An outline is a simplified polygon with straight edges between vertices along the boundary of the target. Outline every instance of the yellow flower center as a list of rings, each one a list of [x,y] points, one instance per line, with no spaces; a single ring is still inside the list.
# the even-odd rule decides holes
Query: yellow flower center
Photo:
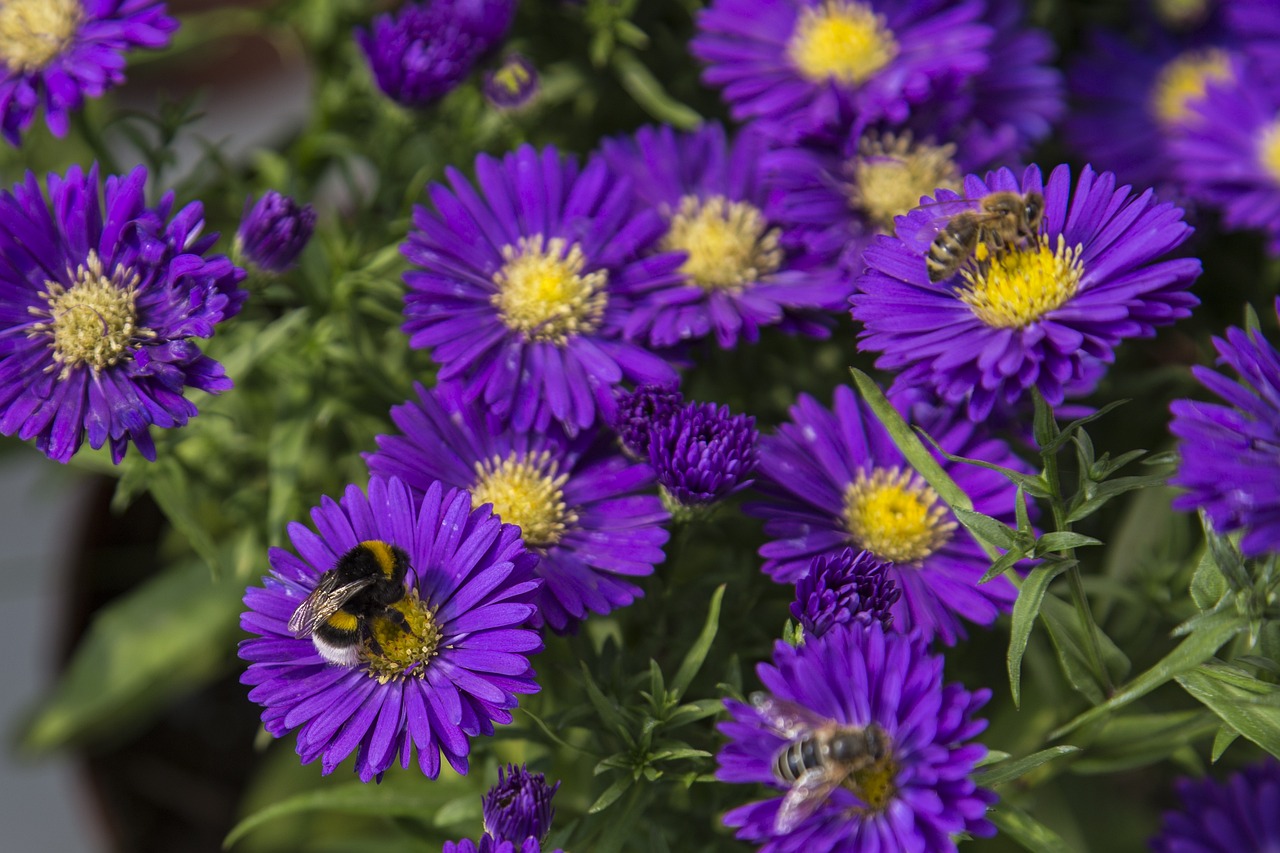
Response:
[[[983,261],[974,268],[963,269],[960,274],[964,282],[957,294],[986,325],[997,328],[1023,328],[1066,302],[1077,292],[1084,269],[1080,261],[1081,246],[1067,249],[1063,235],[1058,235],[1056,249],[1051,250],[1048,236],[1041,236],[1029,248],[1014,248]],[[980,244],[978,255],[985,256],[985,244]]]
[[[506,246],[501,250],[505,264],[493,277],[499,289],[490,301],[498,308],[504,323],[530,340],[547,341],[563,344],[570,336],[595,330],[600,324],[607,301],[607,271],[601,270],[583,275],[586,259],[579,246],[557,237],[546,241],[540,236],[519,239],[517,246]]]
[[[0,5],[0,61],[12,71],[27,72],[41,69],[64,50],[80,24],[82,11],[79,0],[1,0]]]
[[[521,93],[532,79],[530,71],[524,64],[514,61],[509,61],[495,71],[492,78],[495,85],[500,87],[513,97]]]
[[[777,270],[782,263],[783,252],[779,247],[779,228],[767,229],[767,222],[759,209],[746,202],[731,202],[720,195],[702,201],[693,196],[684,196],[660,246],[665,251],[685,252],[688,256],[680,270],[689,282],[709,291],[735,289],[760,281]]]
[[[473,509],[489,502],[493,505],[493,511],[503,522],[519,526],[526,545],[535,548],[544,548],[556,544],[569,526],[577,522],[577,515],[565,506],[563,488],[569,474],[558,474],[558,462],[552,459],[549,450],[532,457],[523,457],[514,451],[505,459],[495,457],[489,461],[476,463],[477,482],[471,489]]]
[[[436,608],[421,600],[415,589],[410,589],[404,598],[389,607],[402,618],[383,615],[373,616],[370,622],[370,631],[377,644],[368,643],[360,649],[361,660],[365,663],[369,675],[383,684],[412,675],[420,679],[425,678],[428,663],[437,654],[442,634],[435,617]]]
[[[1259,162],[1275,183],[1280,184],[1280,114],[1273,121],[1264,127],[1259,136]]]
[[[895,780],[899,769],[896,763],[891,756],[887,755],[874,763],[851,774],[846,780],[844,784],[867,804],[867,808],[856,810],[861,814],[877,814],[883,812],[897,791]]]
[[[28,309],[35,316],[49,318],[31,325],[28,337],[50,336],[55,365],[61,365],[60,378],[66,378],[74,367],[84,364],[96,372],[131,356],[138,340],[156,336],[153,331],[137,326],[136,299],[140,277],[129,270],[117,268],[108,276],[98,255],[91,250],[84,264],[67,275],[73,280],[69,287],[53,281],[45,281],[45,291],[40,294],[47,304],[44,308],[32,307]]]
[[[864,471],[844,490],[843,519],[848,532],[859,547],[893,563],[917,563],[934,553],[948,541],[957,523],[947,518],[947,508],[933,489],[911,469],[903,470],[895,466],[888,469],[874,468],[869,477]]]
[[[850,163],[853,181],[849,190],[850,204],[860,210],[884,233],[892,232],[895,218],[917,207],[922,196],[933,196],[938,188],[960,190],[961,177],[954,159],[957,147],[950,143],[939,146],[926,143],[914,143],[910,132],[899,136],[887,134],[880,138],[865,137],[860,141],[858,156]]]
[[[1152,109],[1157,119],[1165,125],[1181,124],[1191,117],[1194,104],[1204,97],[1209,83],[1230,80],[1232,73],[1228,55],[1219,49],[1207,49],[1187,52],[1168,62],[1157,75],[1152,91]]]
[[[788,45],[788,55],[803,77],[815,82],[835,81],[843,84],[856,85],[871,77],[892,61],[898,52],[898,46],[882,15],[877,15],[868,5],[848,0],[827,0],[822,6],[805,8],[800,14]]]

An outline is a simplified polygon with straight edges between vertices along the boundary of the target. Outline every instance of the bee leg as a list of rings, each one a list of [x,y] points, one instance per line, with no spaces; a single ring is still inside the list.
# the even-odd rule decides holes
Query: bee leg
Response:
[[[393,622],[403,631],[411,636],[418,637],[410,624],[404,614],[397,610],[389,608],[387,611],[387,617]]]
[[[382,656],[383,650],[372,629],[365,624],[362,632],[363,636],[363,640],[369,653],[373,655]]]

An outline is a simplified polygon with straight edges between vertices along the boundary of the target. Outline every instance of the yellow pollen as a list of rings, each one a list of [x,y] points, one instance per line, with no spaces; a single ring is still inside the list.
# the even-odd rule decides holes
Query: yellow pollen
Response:
[[[41,69],[64,50],[80,24],[82,11],[79,0],[0,0],[0,61],[12,71],[27,72]]]
[[[436,608],[421,600],[416,589],[410,589],[404,598],[390,607],[404,619],[380,615],[371,618],[370,631],[377,644],[367,643],[359,650],[361,659],[366,665],[368,674],[383,684],[408,677],[425,678],[429,662],[437,653],[442,635],[435,616]]]
[[[1280,114],[1273,121],[1264,127],[1259,136],[1259,162],[1276,184],[1280,185]]]
[[[886,27],[884,18],[866,5],[848,0],[827,0],[822,6],[806,8],[800,14],[788,45],[788,55],[803,77],[815,82],[831,80],[848,85],[860,84],[890,63],[899,51],[892,32]]]
[[[492,503],[494,512],[503,522],[519,526],[526,545],[536,548],[545,548],[557,543],[569,527],[578,521],[577,514],[566,507],[562,489],[569,475],[558,473],[558,463],[548,451],[527,458],[513,451],[506,459],[495,457],[489,461],[476,463],[477,482],[472,488],[472,507],[476,508],[486,503]]]
[[[505,246],[502,250],[505,265],[493,276],[499,290],[491,299],[508,327],[524,334],[527,339],[562,344],[572,335],[592,331],[600,325],[607,300],[605,289],[608,272],[601,270],[583,275],[586,259],[579,246],[557,237],[546,241],[540,235],[520,239],[517,246]]]
[[[934,194],[938,188],[960,190],[961,177],[954,159],[957,147],[950,143],[940,146],[922,142],[915,144],[909,131],[901,136],[887,134],[880,138],[866,137],[860,141],[858,155],[849,164],[852,180],[849,192],[850,205],[861,211],[886,234],[892,232],[895,218],[917,207],[922,196]]]
[[[685,252],[689,256],[679,270],[693,284],[707,291],[737,289],[760,281],[778,270],[783,260],[783,252],[779,246],[779,228],[767,229],[767,222],[759,209],[746,202],[731,202],[721,196],[714,196],[702,202],[696,196],[684,196],[660,246],[665,251]]]
[[[97,372],[131,356],[138,341],[156,336],[152,330],[137,326],[136,297],[140,275],[119,267],[108,276],[98,255],[91,250],[83,265],[74,270],[68,269],[69,287],[54,281],[46,281],[42,296],[48,307],[30,307],[28,312],[43,319],[29,327],[28,337],[49,337],[55,363],[50,369],[61,367],[60,378],[66,378],[74,368],[82,364]]]
[[[957,523],[947,518],[947,508],[935,491],[912,470],[895,467],[888,469],[874,468],[870,475],[860,471],[855,481],[845,488],[843,504],[843,520],[850,535],[859,547],[893,563],[916,563],[934,553],[948,541]]]
[[[531,79],[531,74],[525,66],[517,62],[508,62],[494,72],[493,81],[504,89],[512,96],[518,95]]]
[[[1219,49],[1208,49],[1187,52],[1166,63],[1157,75],[1152,90],[1152,109],[1157,119],[1165,125],[1180,124],[1193,117],[1193,106],[1204,97],[1209,83],[1230,80],[1232,73],[1228,55]]]
[[[899,769],[896,763],[891,756],[885,756],[869,766],[856,771],[845,781],[845,785],[867,804],[866,809],[856,809],[859,814],[875,814],[883,812],[897,791],[895,780]]]
[[[957,295],[983,323],[996,328],[1019,328],[1027,326],[1071,299],[1077,291],[1083,272],[1080,257],[1082,246],[1067,249],[1063,235],[1058,235],[1056,249],[1051,250],[1048,236],[1040,236],[1029,248],[1015,248],[995,255],[972,268],[963,269],[960,274],[964,282]]]

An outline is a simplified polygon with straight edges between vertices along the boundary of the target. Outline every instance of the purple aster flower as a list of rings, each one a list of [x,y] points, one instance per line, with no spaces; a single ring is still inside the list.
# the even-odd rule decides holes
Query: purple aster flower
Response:
[[[614,171],[631,178],[641,205],[661,211],[667,225],[658,250],[684,253],[679,280],[657,282],[643,291],[625,324],[625,333],[661,349],[714,334],[720,347],[730,349],[740,340],[756,343],[762,327],[778,325],[784,330],[825,337],[828,329],[813,315],[816,310],[840,310],[850,294],[847,280],[822,266],[822,259],[781,246],[781,229],[768,218],[770,189],[759,166],[768,146],[763,136],[751,129],[743,130],[730,145],[720,124],[709,124],[691,133],[679,134],[669,127],[643,128],[632,138],[608,139],[602,145],[604,156]]]
[[[7,0],[0,4],[0,131],[12,145],[21,145],[21,133],[30,126],[41,103],[45,109],[45,121],[55,137],[66,135],[70,112],[79,109],[85,97],[97,98],[124,81],[125,52],[135,48],[160,49],[168,44],[179,23],[167,15],[165,4],[154,0]]]
[[[897,237],[880,237],[864,254],[868,270],[856,281],[857,292],[851,300],[853,317],[864,324],[858,348],[880,353],[876,367],[899,372],[893,388],[928,387],[952,405],[967,402],[968,417],[981,422],[999,403],[1012,404],[1034,385],[1053,406],[1096,380],[1096,362],[1112,362],[1115,347],[1128,338],[1153,336],[1155,329],[1185,317],[1198,301],[1188,290],[1202,268],[1198,259],[1157,260],[1182,244],[1191,233],[1180,208],[1156,200],[1151,190],[1135,196],[1110,173],[1098,174],[1086,166],[1073,187],[1068,166],[1058,166],[1044,183],[1039,167],[1028,167],[1020,181],[1007,169],[965,179],[963,196],[940,190],[936,204],[918,209],[897,223]],[[954,215],[979,208],[984,197],[997,192],[1043,196],[1043,220],[1036,234],[978,262],[989,247],[985,244],[950,277],[932,282],[925,262],[931,244]]]
[[[1272,85],[1280,85],[1280,0],[1230,0],[1225,6],[1227,29],[1252,61],[1254,70],[1264,79],[1270,81]]]
[[[644,384],[632,391],[619,394],[611,425],[618,434],[623,449],[631,458],[648,460],[650,439],[652,432],[666,423],[684,404],[683,397],[676,384]]]
[[[981,21],[984,4],[967,0],[946,5],[926,0],[714,0],[697,18],[698,34],[690,44],[691,53],[707,65],[701,79],[710,86],[722,88],[733,118],[743,121],[757,119],[771,136],[793,142],[806,136],[841,132],[853,124],[885,120],[900,124],[914,106],[988,68],[987,47],[995,33]]]
[[[1240,376],[1239,383],[1211,369],[1199,366],[1191,368],[1197,379],[1227,405],[1180,399],[1171,404],[1173,418],[1169,430],[1179,438],[1180,468],[1169,482],[1189,490],[1173,500],[1175,510],[1204,510],[1216,530],[1226,533],[1246,529],[1240,549],[1251,557],[1280,550],[1280,353],[1255,330],[1250,332],[1234,327],[1227,329],[1226,339],[1213,338],[1221,361]],[[1280,300],[1275,307],[1280,314]]]
[[[270,189],[255,204],[250,196],[246,201],[241,223],[236,236],[236,251],[259,268],[269,272],[280,273],[291,267],[312,236],[316,219],[314,209],[309,205],[299,205],[295,200]]]
[[[732,416],[727,406],[718,406],[714,403],[692,403],[679,409],[662,425],[655,428],[650,434],[649,457],[668,506],[693,508],[711,505],[747,487],[757,462],[755,418],[742,414]]]
[[[1172,177],[1167,141],[1195,119],[1194,105],[1202,101],[1209,83],[1232,78],[1240,73],[1239,57],[1215,43],[1210,34],[1179,40],[1152,33],[1152,44],[1141,48],[1118,34],[1101,31],[1092,35],[1088,52],[1068,68],[1068,86],[1075,104],[1064,127],[1067,138],[1086,160],[1101,170],[1115,172],[1121,181],[1139,186],[1155,186],[1172,197],[1177,187],[1165,187]]]
[[[535,839],[529,838],[519,843],[510,841],[496,840],[484,834],[478,844],[468,839],[464,839],[458,842],[446,841],[443,846],[442,853],[544,853],[541,844]],[[546,851],[546,853],[565,853],[558,848],[554,851]]]
[[[876,620],[887,630],[893,626],[892,606],[900,596],[900,591],[889,574],[887,565],[869,552],[845,548],[837,554],[820,555],[814,558],[806,574],[796,582],[796,599],[790,606],[791,615],[803,626],[806,637],[820,637],[837,626],[850,624],[867,625]]]
[[[571,630],[590,612],[602,614],[631,603],[643,593],[632,578],[649,575],[662,560],[669,516],[656,496],[648,493],[654,481],[650,466],[626,459],[602,430],[584,431],[571,438],[557,425],[544,430],[517,428],[491,414],[478,402],[467,403],[456,385],[440,386],[430,392],[417,385],[418,399],[392,409],[391,416],[402,435],[377,437],[378,451],[365,456],[372,474],[398,477],[419,492],[438,480],[449,486],[469,489],[475,506],[491,503],[497,516],[520,527],[526,546],[540,557],[535,573],[546,581],[537,599],[541,618],[557,632]]]
[[[442,381],[465,381],[468,399],[480,399],[499,416],[511,418],[516,429],[545,429],[554,417],[571,431],[590,426],[600,412],[608,421],[614,406],[613,388],[624,380],[655,383],[675,382],[677,374],[667,362],[620,337],[637,293],[675,280],[682,256],[674,254],[640,257],[660,236],[664,226],[657,212],[636,210],[628,182],[618,180],[598,157],[580,169],[575,159],[548,148],[540,152],[526,145],[499,161],[482,154],[476,159],[476,175],[483,197],[453,168],[446,171],[451,188],[435,183],[428,188],[436,211],[415,207],[412,229],[401,250],[417,268],[406,273],[405,328],[415,348],[431,348]]]
[[[1182,804],[1181,811],[1165,812],[1161,833],[1149,841],[1152,853],[1237,853],[1241,851],[1272,851],[1280,849],[1280,763],[1268,756],[1263,761],[1232,774],[1222,784],[1211,779],[1195,780],[1183,777],[1174,784]]]
[[[1191,123],[1169,143],[1173,169],[1189,198],[1221,209],[1223,224],[1232,229],[1261,229],[1268,235],[1270,252],[1280,255],[1280,81],[1270,86],[1260,82],[1256,75],[1246,73],[1239,78],[1209,86],[1209,94],[1194,107],[1200,120]]]
[[[507,765],[506,769],[499,767],[499,782],[489,790],[483,799],[483,815],[485,834],[498,840],[523,844],[528,838],[542,843],[549,832],[554,813],[551,802],[561,783],[547,786],[544,774],[530,774],[524,766]]]
[[[479,59],[493,48],[510,26],[515,10],[515,0],[430,0],[424,3],[407,3],[394,15],[387,13],[374,18],[370,30],[356,29],[355,37],[365,53],[379,88],[392,99],[408,107],[420,107],[440,99],[459,85]]]
[[[988,750],[971,740],[986,728],[986,721],[973,715],[990,699],[990,690],[967,691],[959,683],[943,684],[943,656],[929,654],[924,636],[885,632],[877,621],[863,630],[835,630],[793,648],[783,641],[775,645],[773,665],[759,664],[756,671],[767,692],[754,694],[750,705],[730,699],[724,701],[732,719],[717,726],[729,739],[718,755],[717,779],[730,783],[763,784],[785,794],[742,806],[724,815],[726,825],[737,828],[737,838],[759,844],[762,853],[860,853],[870,850],[939,853],[956,850],[955,835],[992,836],[996,831],[984,814],[997,797],[976,785],[969,777]],[[814,731],[834,724],[847,729],[835,733],[861,746],[863,758],[842,782],[831,787],[806,785],[813,797],[794,793],[800,782],[780,779],[775,768],[783,751],[825,736]]]
[[[458,773],[467,773],[470,736],[493,734],[493,723],[510,723],[517,694],[538,691],[528,656],[542,649],[540,634],[526,626],[535,612],[533,601],[540,583],[532,573],[537,558],[525,550],[516,527],[501,523],[486,506],[474,510],[469,493],[432,484],[419,498],[402,482],[372,477],[366,495],[351,485],[338,503],[327,497],[311,513],[317,533],[295,522],[287,529],[298,555],[276,547],[269,552],[272,573],[246,592],[241,628],[256,636],[240,643],[239,656],[250,663],[240,682],[251,686],[249,698],[263,706],[263,727],[277,738],[297,728],[297,750],[304,764],[320,758],[326,775],[356,750],[355,769],[363,782],[378,777],[398,758],[406,768],[416,747],[420,769],[431,779],[439,775],[441,754]],[[309,637],[297,638],[288,627],[289,619],[340,557],[359,544],[387,544],[406,553],[412,580],[403,598],[388,608],[398,616],[368,616],[373,641],[360,642],[358,664],[347,666],[327,662]]]
[[[891,608],[896,623],[903,631],[919,628],[927,637],[938,636],[949,646],[964,635],[959,618],[985,626],[1010,607],[1017,591],[1005,577],[978,585],[991,560],[956,520],[944,502],[902,456],[883,427],[848,386],[837,387],[832,411],[805,394],[791,410],[791,422],[780,425],[775,436],[761,437],[757,487],[766,500],[745,504],[746,513],[765,520],[764,531],[771,540],[760,548],[764,572],[780,583],[795,583],[808,573],[814,557],[836,558],[848,547],[869,552],[887,565],[886,574],[902,592]],[[951,412],[940,412],[938,419],[919,424],[947,452],[1022,471],[1031,470],[999,440],[984,437],[976,425]],[[938,461],[971,500],[976,511],[1014,524],[1016,488],[998,472],[949,461]]]
[[[215,394],[232,387],[220,364],[202,354],[193,339],[211,337],[217,323],[238,313],[247,295],[238,285],[245,273],[222,255],[204,257],[219,235],[202,236],[203,206],[196,201],[173,213],[174,193],[167,193],[154,208],[145,205],[145,168],[100,182],[96,165],[87,174],[74,165],[65,176],[49,175],[47,201],[32,173],[10,191],[0,191],[0,418],[0,433],[31,440],[52,459],[66,463],[86,439],[96,449],[109,444],[113,460],[119,464],[131,440],[146,459],[155,460],[155,449],[148,427],[180,427],[199,412],[182,394],[187,386]]]
[[[486,97],[492,105],[501,110],[519,109],[529,103],[539,90],[539,77],[536,68],[528,58],[517,53],[504,58],[498,68],[485,74],[483,90]]]

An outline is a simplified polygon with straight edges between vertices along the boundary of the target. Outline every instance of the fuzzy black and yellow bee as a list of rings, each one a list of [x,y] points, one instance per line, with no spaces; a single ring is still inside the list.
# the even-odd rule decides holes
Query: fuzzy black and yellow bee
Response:
[[[405,579],[409,570],[409,556],[403,549],[379,540],[365,540],[344,553],[330,570],[321,575],[316,587],[300,604],[289,620],[288,629],[298,638],[310,636],[318,653],[333,664],[352,666],[358,662],[361,649],[366,647],[377,653],[377,642],[372,629],[373,619],[385,618],[411,632],[402,614],[392,607],[406,597]]]
[[[926,264],[931,282],[936,283],[953,275],[974,256],[980,243],[985,244],[991,254],[1000,254],[1018,242],[1032,240],[1039,231],[1044,212],[1044,197],[1039,191],[1020,194],[1008,190],[989,194],[980,200],[978,210],[966,210],[952,217],[932,242],[926,256]]]
[[[825,803],[834,788],[849,779],[851,775],[870,767],[890,755],[893,743],[885,730],[873,722],[865,726],[844,725],[822,717],[804,706],[764,693],[753,693],[750,701],[766,724],[787,742],[775,753],[772,769],[775,780],[789,786],[775,819],[775,831],[784,834],[790,832]]]

